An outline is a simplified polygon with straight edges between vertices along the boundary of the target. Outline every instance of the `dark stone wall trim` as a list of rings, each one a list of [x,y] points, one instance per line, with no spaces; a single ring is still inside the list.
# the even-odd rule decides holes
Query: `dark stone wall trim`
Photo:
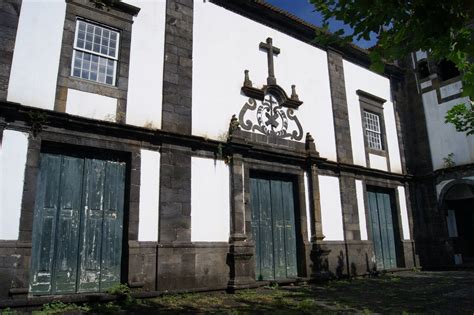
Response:
[[[22,0],[5,0],[0,3],[0,100],[6,100],[12,63],[19,17],[22,3]]]
[[[166,0],[165,50],[163,82],[162,129],[168,131],[189,135],[192,131],[192,60],[193,38],[193,0]]]
[[[43,113],[47,118],[47,127],[62,128],[73,131],[84,132],[121,139],[121,141],[139,141],[153,145],[170,144],[191,149],[193,151],[198,149],[204,151],[217,152],[219,147],[226,144],[222,142],[191,135],[186,135],[160,130],[152,130],[130,125],[122,125],[112,122],[100,121],[59,112],[30,107],[10,102],[0,102],[0,110],[8,125],[15,121],[28,122],[30,112]],[[253,144],[249,142],[242,144],[232,144],[230,148],[233,152],[242,154],[249,158],[257,158],[261,160],[276,161],[304,167],[308,161],[308,157],[305,151],[277,149],[272,150],[271,146],[262,148],[259,144]],[[320,157],[311,157],[310,161],[318,166],[318,169],[338,173],[342,171],[362,176],[378,177],[384,179],[405,182],[413,178],[411,175],[393,173],[372,169],[357,165],[333,162]],[[28,131],[27,127],[23,126],[22,129]]]

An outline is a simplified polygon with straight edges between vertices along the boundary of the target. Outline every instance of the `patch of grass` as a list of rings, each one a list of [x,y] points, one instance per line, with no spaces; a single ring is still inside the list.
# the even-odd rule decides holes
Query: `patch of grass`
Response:
[[[53,302],[43,305],[42,309],[39,311],[33,311],[32,314],[36,315],[40,315],[61,314],[67,312],[86,312],[90,311],[90,307],[86,305],[79,306],[73,303],[67,303],[67,304],[60,301],[53,301]]]
[[[0,315],[14,315],[19,314],[16,310],[12,310],[11,308],[6,308],[2,310],[0,310]]]

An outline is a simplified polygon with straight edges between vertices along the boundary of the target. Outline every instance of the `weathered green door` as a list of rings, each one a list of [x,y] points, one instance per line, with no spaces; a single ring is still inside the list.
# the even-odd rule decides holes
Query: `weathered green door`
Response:
[[[369,223],[371,227],[372,235],[372,239],[374,246],[377,270],[394,268],[397,266],[396,261],[395,236],[394,231],[394,223],[392,217],[391,197],[389,193],[372,191],[368,191],[369,207]]]
[[[58,294],[103,291],[120,281],[124,193],[125,163],[43,153],[41,157],[34,216],[30,291],[34,294]]]
[[[259,178],[251,178],[252,229],[255,246],[256,276],[257,280],[273,280],[278,279],[293,278],[297,276],[297,270],[295,220],[295,215],[293,183],[289,181],[285,181]]]

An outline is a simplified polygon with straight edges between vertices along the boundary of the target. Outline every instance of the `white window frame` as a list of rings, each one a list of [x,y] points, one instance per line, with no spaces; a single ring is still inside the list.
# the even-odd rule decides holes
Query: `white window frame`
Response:
[[[73,53],[71,65],[71,76],[77,78],[102,84],[109,86],[115,86],[116,84],[117,73],[118,61],[120,42],[120,34],[119,30],[108,26],[85,19],[81,18],[76,18],[76,24],[74,40],[73,49]],[[117,34],[115,52],[114,56],[112,56],[98,52],[77,46],[79,30],[80,23],[85,23],[87,29],[87,25],[92,25],[95,27],[99,27],[101,28]],[[112,60],[114,64],[113,68],[112,83],[102,82],[98,80],[99,76],[99,71],[97,71],[97,79],[95,80],[84,78],[81,76],[74,76],[74,65],[76,57],[76,52],[80,52],[101,57],[107,60]],[[105,73],[105,77],[107,77],[107,73]],[[81,66],[81,71],[83,70]]]
[[[369,149],[373,149],[382,151],[384,149],[383,146],[382,130],[381,121],[381,117],[380,115],[364,109],[363,108],[364,124],[366,134],[365,135]],[[369,123],[370,121],[371,119],[371,123]],[[375,126],[375,128],[372,127]]]

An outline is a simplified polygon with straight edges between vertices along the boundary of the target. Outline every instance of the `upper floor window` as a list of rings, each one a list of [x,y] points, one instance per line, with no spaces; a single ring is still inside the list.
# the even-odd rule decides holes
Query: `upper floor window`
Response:
[[[120,35],[118,31],[81,20],[77,20],[74,47],[72,71],[72,76],[105,84],[111,85],[115,85],[117,71],[118,53]]]
[[[364,110],[363,114],[364,116],[364,123],[366,136],[367,140],[367,144],[370,149],[383,150],[382,140],[382,136],[380,120],[380,116],[371,112]]]

